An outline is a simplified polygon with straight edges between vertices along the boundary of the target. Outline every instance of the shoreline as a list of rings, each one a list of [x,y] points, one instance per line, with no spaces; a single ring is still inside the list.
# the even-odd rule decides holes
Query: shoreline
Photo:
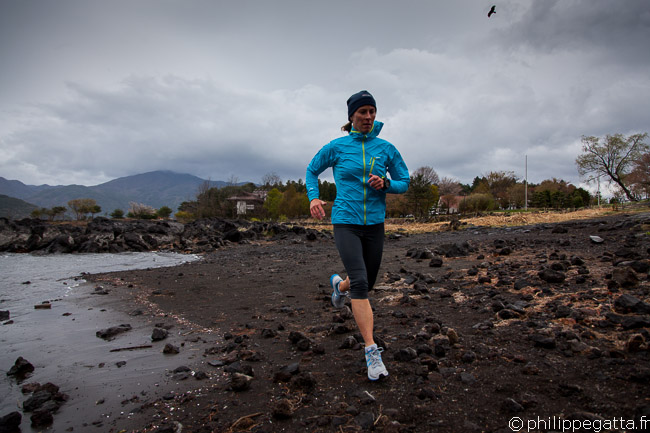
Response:
[[[5,332],[12,332],[10,345],[2,357],[2,364],[8,369],[20,355],[32,364],[36,369],[22,381],[3,375],[8,392],[3,398],[1,417],[16,410],[22,414],[22,432],[42,431],[31,427],[30,412],[23,412],[22,404],[30,396],[21,392],[22,385],[33,383],[55,383],[68,398],[54,414],[54,423],[46,431],[85,431],[92,428],[101,431],[135,430],[142,427],[138,421],[138,412],[148,404],[152,405],[166,397],[194,388],[175,380],[171,372],[179,366],[196,364],[195,355],[191,348],[194,343],[185,340],[183,327],[168,319],[151,313],[133,301],[130,294],[107,288],[108,295],[95,294],[97,285],[90,280],[89,275],[83,275],[86,281],[71,289],[64,296],[52,300],[50,309],[38,310],[16,317],[11,324],[4,325]],[[129,324],[132,329],[108,341],[98,337],[96,332],[121,324]],[[174,325],[169,330],[169,337],[159,343],[151,340],[154,324]],[[175,355],[164,355],[162,351],[166,343],[178,345],[184,344],[188,351]],[[142,314],[135,316],[129,313],[141,308]]]

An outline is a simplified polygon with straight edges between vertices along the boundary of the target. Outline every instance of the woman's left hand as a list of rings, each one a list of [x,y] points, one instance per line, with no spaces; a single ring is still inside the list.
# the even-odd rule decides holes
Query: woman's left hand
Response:
[[[369,185],[373,188],[378,191],[382,189],[384,186],[384,180],[380,177],[376,175],[370,175],[369,181]]]

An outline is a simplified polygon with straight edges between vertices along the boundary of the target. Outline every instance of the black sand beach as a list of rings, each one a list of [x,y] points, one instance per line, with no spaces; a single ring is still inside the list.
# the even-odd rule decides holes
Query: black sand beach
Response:
[[[74,320],[79,333],[100,343],[90,354],[80,354],[79,372],[101,376],[106,386],[64,390],[70,397],[55,416],[54,431],[223,432],[381,431],[408,432],[513,432],[513,418],[523,422],[524,431],[553,431],[543,420],[592,422],[621,432],[649,417],[650,343],[650,214],[646,212],[559,223],[505,228],[472,227],[458,231],[388,236],[380,278],[372,297],[376,320],[376,332],[390,376],[380,382],[369,382],[355,325],[349,309],[334,310],[329,303],[329,274],[344,273],[331,237],[289,237],[271,242],[260,240],[228,246],[206,254],[203,261],[175,267],[92,275],[93,284],[75,302],[78,308],[64,320]],[[128,323],[133,328],[106,341],[95,336],[95,331]],[[167,330],[167,337],[155,342],[151,339],[155,328]],[[100,297],[90,294],[100,285],[108,294]]]

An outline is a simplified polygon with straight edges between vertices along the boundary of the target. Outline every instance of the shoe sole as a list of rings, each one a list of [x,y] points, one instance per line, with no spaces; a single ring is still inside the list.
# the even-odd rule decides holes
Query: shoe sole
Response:
[[[376,378],[372,378],[369,376],[368,375],[369,380],[373,381],[377,381],[381,379],[389,376],[389,373],[387,372],[383,373],[380,373],[378,377]]]

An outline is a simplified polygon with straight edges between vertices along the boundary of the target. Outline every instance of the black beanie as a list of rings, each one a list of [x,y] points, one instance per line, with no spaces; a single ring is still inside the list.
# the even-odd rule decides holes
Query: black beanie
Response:
[[[361,107],[365,105],[370,105],[376,108],[376,103],[374,98],[367,90],[363,90],[353,95],[347,100],[348,112],[348,120],[350,120],[351,116]]]

